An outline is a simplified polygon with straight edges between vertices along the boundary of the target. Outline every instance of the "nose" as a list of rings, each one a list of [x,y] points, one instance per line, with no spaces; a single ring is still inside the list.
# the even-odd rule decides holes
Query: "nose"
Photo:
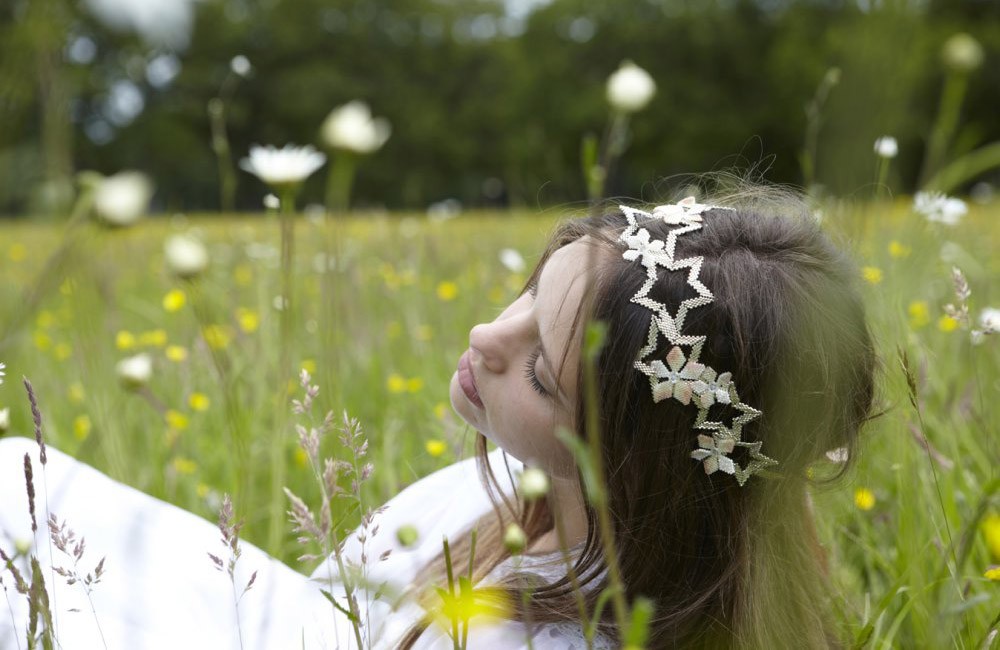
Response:
[[[503,315],[493,322],[476,325],[470,330],[470,347],[481,355],[485,367],[492,373],[501,374],[507,370],[511,361],[519,352],[524,343],[530,335],[530,313],[524,313],[513,315]]]

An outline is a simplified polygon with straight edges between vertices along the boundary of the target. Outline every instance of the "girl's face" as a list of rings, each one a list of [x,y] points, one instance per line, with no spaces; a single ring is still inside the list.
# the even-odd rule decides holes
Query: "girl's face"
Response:
[[[586,269],[589,247],[578,240],[556,250],[545,263],[535,286],[512,303],[492,322],[475,326],[470,333],[470,348],[463,355],[449,385],[452,406],[464,420],[514,457],[530,465],[539,467],[554,476],[573,478],[576,470],[571,454],[554,435],[559,427],[572,428],[578,399],[576,382],[580,342],[572,333],[573,322],[579,309],[586,283]]]

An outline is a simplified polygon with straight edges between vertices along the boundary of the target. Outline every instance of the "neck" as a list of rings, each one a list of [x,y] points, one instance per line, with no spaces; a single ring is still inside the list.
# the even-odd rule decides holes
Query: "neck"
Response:
[[[555,552],[564,548],[569,549],[586,541],[587,525],[585,506],[580,485],[576,479],[565,479],[550,477],[550,490],[547,496],[549,508],[555,521],[555,527],[537,538],[529,547],[529,552],[535,554]]]

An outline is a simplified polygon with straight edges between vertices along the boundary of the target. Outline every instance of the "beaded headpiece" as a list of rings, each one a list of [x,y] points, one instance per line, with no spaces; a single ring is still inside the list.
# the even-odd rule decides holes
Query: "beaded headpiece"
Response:
[[[704,214],[712,210],[733,210],[725,207],[698,204],[692,196],[677,203],[655,207],[651,213],[620,205],[629,224],[619,238],[628,248],[622,255],[627,261],[639,261],[646,270],[647,279],[631,302],[644,306],[652,312],[646,345],[640,349],[634,366],[649,378],[654,403],[673,398],[684,405],[693,404],[699,409],[694,428],[709,431],[711,435],[697,435],[698,448],[691,452],[691,458],[703,462],[706,475],[719,471],[733,475],[741,487],[752,474],[778,462],[760,453],[761,442],[744,442],[741,438],[743,425],[759,417],[763,413],[741,401],[730,372],[721,372],[697,361],[706,339],[705,335],[686,335],[681,331],[689,309],[710,304],[715,296],[698,280],[704,257],[674,258],[676,239],[680,235],[700,229]],[[657,267],[673,271],[688,269],[687,282],[699,295],[682,301],[675,314],[671,314],[665,305],[650,298],[649,293],[657,279]],[[677,227],[670,230],[665,241],[652,239],[642,223],[657,219]],[[716,404],[728,405],[739,412],[729,423],[708,420],[709,408]],[[664,360],[651,358],[658,346],[661,335],[672,345]],[[744,467],[728,456],[738,447],[748,448],[749,460]],[[690,346],[687,357],[680,346]]]

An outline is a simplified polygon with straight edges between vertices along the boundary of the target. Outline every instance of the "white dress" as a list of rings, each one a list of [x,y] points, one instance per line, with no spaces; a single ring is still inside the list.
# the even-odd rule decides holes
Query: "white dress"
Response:
[[[29,541],[43,568],[59,645],[65,650],[97,648],[149,650],[210,648],[214,649],[357,648],[349,621],[322,596],[320,589],[331,589],[344,603],[335,562],[323,562],[309,578],[248,543],[241,542],[242,554],[235,568],[236,584],[241,588],[256,570],[257,580],[236,607],[229,575],[215,570],[208,553],[227,559],[218,529],[204,519],[124,485],[50,447],[44,479],[35,441],[24,438],[0,439],[0,547],[12,557],[16,541]],[[375,520],[381,531],[367,542],[369,582],[401,590],[412,581],[418,569],[440,552],[443,535],[454,541],[469,524],[491,508],[479,481],[474,459],[465,459],[419,480],[390,500]],[[65,579],[50,571],[47,510],[86,540],[86,549],[78,568],[81,575],[92,571],[101,557],[106,557],[103,580],[92,589],[93,609],[81,584],[68,586]],[[392,648],[424,611],[410,599],[395,609],[362,591],[357,598],[370,626],[370,648]],[[26,648],[27,598],[15,590],[12,575],[0,564],[0,578],[6,601],[0,601],[0,649]],[[527,627],[520,622],[470,626],[468,648],[527,648]],[[536,625],[530,646],[538,650],[582,650],[586,648],[579,624]],[[23,469],[24,453],[32,456],[39,530],[32,536]],[[453,648],[448,632],[432,624],[413,646],[420,650]],[[394,532],[405,523],[415,527],[419,535],[417,544],[403,549]],[[523,556],[521,567],[550,573],[551,556]],[[353,533],[343,548],[347,556],[360,564],[361,548]],[[54,548],[57,567],[72,567],[73,560]],[[512,490],[505,471],[496,471],[505,492]],[[499,449],[489,457],[495,468],[504,467]],[[484,582],[513,566],[509,560],[496,568]],[[598,638],[593,647],[612,648],[606,639]],[[391,553],[384,562],[377,559],[387,550]],[[29,576],[20,560],[22,574]]]

